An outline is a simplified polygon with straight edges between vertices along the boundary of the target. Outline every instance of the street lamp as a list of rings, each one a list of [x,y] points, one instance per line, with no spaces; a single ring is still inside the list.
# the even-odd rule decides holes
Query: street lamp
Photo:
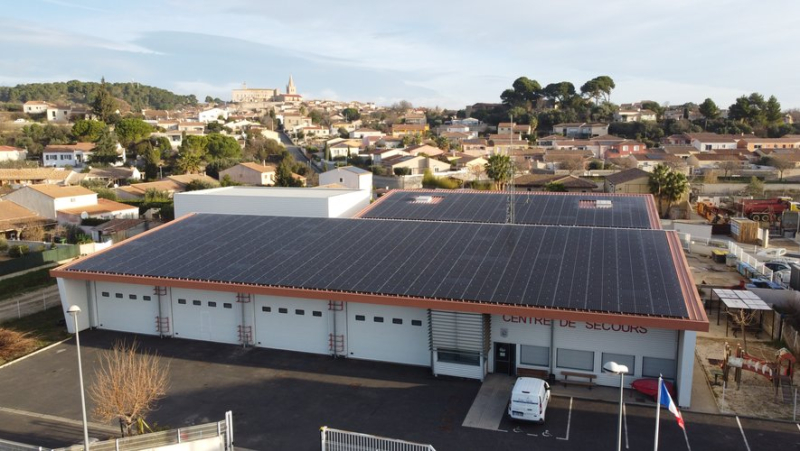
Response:
[[[82,310],[76,305],[69,306],[68,313],[74,318],[74,324],[78,362],[80,388],[84,439],[84,447],[85,451],[89,451],[88,425],[87,421],[86,408],[83,379],[78,327],[78,315]]]
[[[603,365],[603,369],[604,371],[620,375],[620,404],[619,411],[618,430],[617,451],[621,451],[623,412],[623,397],[624,375],[630,371],[627,366],[619,364],[610,360]]]

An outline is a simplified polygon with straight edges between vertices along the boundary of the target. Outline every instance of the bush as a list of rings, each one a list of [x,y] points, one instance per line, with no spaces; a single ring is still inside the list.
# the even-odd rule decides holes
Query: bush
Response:
[[[26,254],[27,254],[31,251],[27,245],[15,245],[10,247],[8,251],[8,255],[13,258],[19,258]]]
[[[461,188],[463,182],[461,180],[450,178],[438,178],[433,175],[429,169],[426,169],[423,178],[422,183],[424,188],[456,189]]]
[[[104,223],[109,221],[109,219],[101,218],[93,218],[89,217],[91,218],[86,218],[81,220],[81,225],[86,226],[96,226]]]
[[[31,352],[36,347],[36,340],[25,333],[7,329],[0,329],[0,360],[9,361]]]
[[[411,175],[411,168],[407,168],[399,167],[398,168],[394,168],[394,174],[397,176],[402,176]]]
[[[8,250],[9,246],[7,241],[5,237],[4,236],[0,236],[0,252],[4,252]]]

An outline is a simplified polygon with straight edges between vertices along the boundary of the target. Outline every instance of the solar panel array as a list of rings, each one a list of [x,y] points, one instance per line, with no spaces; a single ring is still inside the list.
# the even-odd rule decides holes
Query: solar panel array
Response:
[[[713,293],[717,295],[725,305],[729,308],[751,310],[772,310],[772,308],[767,304],[756,294],[750,291],[743,290],[713,289]]]
[[[386,221],[198,214],[122,244],[96,256],[73,264],[68,270],[276,286],[558,308],[677,317],[688,316],[664,230],[557,227],[418,221]]]
[[[581,226],[627,228],[652,229],[646,197],[638,196],[566,195],[517,192],[515,196],[515,223],[520,224]],[[506,223],[508,194],[500,193],[429,192],[398,191],[382,199],[361,217],[368,218],[488,223]],[[605,200],[611,203],[611,207],[587,208],[580,201],[595,201]],[[421,202],[416,199],[431,195],[436,202]]]

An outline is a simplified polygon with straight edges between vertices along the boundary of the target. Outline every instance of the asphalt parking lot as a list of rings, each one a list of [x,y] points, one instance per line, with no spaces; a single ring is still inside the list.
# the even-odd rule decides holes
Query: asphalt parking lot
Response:
[[[168,393],[148,419],[160,425],[177,427],[222,419],[226,410],[233,410],[237,445],[254,450],[319,450],[319,427],[324,426],[432,444],[438,451],[534,448],[592,450],[616,445],[618,403],[553,396],[544,425],[513,422],[504,417],[496,431],[461,426],[481,386],[477,381],[432,377],[430,369],[271,350],[183,340],[139,336],[140,346],[155,349],[170,361],[171,381]],[[45,446],[59,446],[81,440],[79,396],[74,341],[69,341],[0,370],[0,438]],[[796,424],[684,412],[689,443],[694,450],[715,449],[751,451],[800,448],[800,427]],[[624,432],[626,449],[652,449],[654,408],[626,403]],[[99,353],[119,339],[132,340],[131,334],[95,330],[81,333],[86,383],[90,385]],[[664,409],[661,419],[661,449],[686,449],[686,440],[671,415]],[[96,428],[91,435],[105,439],[106,429]]]

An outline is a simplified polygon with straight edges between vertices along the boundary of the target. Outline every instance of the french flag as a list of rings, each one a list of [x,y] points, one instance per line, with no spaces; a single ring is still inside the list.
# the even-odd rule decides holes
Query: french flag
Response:
[[[675,416],[679,426],[685,430],[684,421],[681,414],[676,405],[673,401],[665,384],[663,380],[661,380],[660,394],[660,398],[659,403],[664,406]]]

